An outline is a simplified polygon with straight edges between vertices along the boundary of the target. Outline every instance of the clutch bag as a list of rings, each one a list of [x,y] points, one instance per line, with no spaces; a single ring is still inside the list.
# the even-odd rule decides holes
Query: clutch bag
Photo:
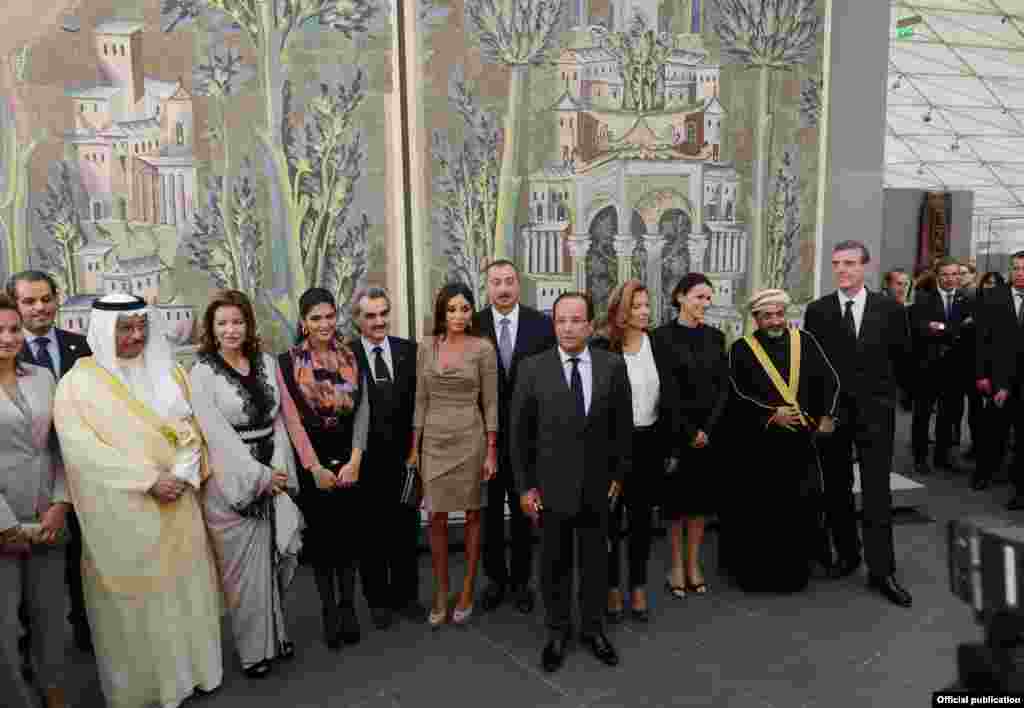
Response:
[[[407,464],[405,470],[403,482],[401,490],[400,500],[402,504],[410,506],[419,506],[422,498],[422,485],[417,466],[412,464]]]

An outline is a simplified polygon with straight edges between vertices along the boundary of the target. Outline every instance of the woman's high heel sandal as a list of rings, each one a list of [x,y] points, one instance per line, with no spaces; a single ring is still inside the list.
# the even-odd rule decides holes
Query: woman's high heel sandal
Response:
[[[464,609],[454,609],[452,618],[455,625],[465,625],[470,619],[473,613],[473,606],[472,604]]]

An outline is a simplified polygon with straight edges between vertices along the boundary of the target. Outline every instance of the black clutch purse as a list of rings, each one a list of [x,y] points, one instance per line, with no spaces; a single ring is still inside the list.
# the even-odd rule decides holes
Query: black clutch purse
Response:
[[[413,464],[406,464],[405,471],[400,498],[400,502],[405,505],[416,507],[420,505],[422,498],[422,485],[417,466]]]

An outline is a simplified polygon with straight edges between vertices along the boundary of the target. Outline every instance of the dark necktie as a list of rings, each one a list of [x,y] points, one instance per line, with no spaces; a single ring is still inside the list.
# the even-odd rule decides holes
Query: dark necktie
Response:
[[[38,365],[47,367],[56,378],[56,372],[53,360],[48,350],[48,346],[50,342],[49,337],[39,337],[34,341],[37,345],[36,362]]]
[[[843,317],[844,328],[846,329],[847,333],[852,340],[856,341],[857,337],[856,326],[852,308],[853,308],[853,300],[848,300],[845,304],[845,309]]]
[[[571,387],[575,400],[577,412],[580,417],[586,417],[586,411],[583,386],[582,378],[579,369],[579,357],[570,357],[569,360],[572,364],[572,368],[570,380],[571,382]]]
[[[945,317],[947,322],[949,322],[951,318],[952,299],[952,295],[944,292],[943,297],[945,304]]]
[[[500,320],[500,332],[498,342],[498,347],[504,370],[506,375],[510,373],[510,368],[513,352],[513,346],[510,331],[510,321],[507,317]]]
[[[375,354],[374,365],[374,373],[376,381],[390,381],[391,377],[387,366],[382,354],[382,346],[376,346],[372,349]]]

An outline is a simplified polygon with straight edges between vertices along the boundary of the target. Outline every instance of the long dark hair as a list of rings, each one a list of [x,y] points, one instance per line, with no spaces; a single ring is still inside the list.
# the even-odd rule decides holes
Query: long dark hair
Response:
[[[679,310],[681,305],[678,300],[680,295],[686,295],[690,290],[699,285],[706,285],[714,290],[714,287],[709,278],[702,273],[696,272],[689,272],[681,278],[671,293],[671,304],[674,309]]]
[[[472,292],[468,286],[460,282],[449,282],[440,289],[435,300],[434,311],[434,317],[433,336],[438,337],[445,335],[447,331],[446,321],[447,307],[450,300],[460,295],[465,298],[475,312],[475,299]],[[477,336],[475,322],[472,318],[465,334],[472,336]]]
[[[296,343],[301,343],[306,337],[302,322],[312,309],[318,305],[323,304],[328,304],[337,312],[336,302],[334,297],[327,289],[320,287],[314,287],[306,290],[299,298],[299,322],[297,326],[297,330]]]
[[[23,320],[15,298],[4,293],[0,293],[0,311],[12,311],[18,316],[19,326]],[[27,369],[18,358],[15,358],[15,376],[23,376],[29,373]]]
[[[242,352],[246,357],[251,359],[260,353],[260,340],[257,334],[255,314],[250,300],[243,292],[236,290],[226,290],[216,293],[206,309],[202,322],[201,345],[198,353],[205,354],[214,354],[218,349],[213,330],[216,311],[222,307],[235,307],[240,310],[246,325],[246,335],[242,347]]]

